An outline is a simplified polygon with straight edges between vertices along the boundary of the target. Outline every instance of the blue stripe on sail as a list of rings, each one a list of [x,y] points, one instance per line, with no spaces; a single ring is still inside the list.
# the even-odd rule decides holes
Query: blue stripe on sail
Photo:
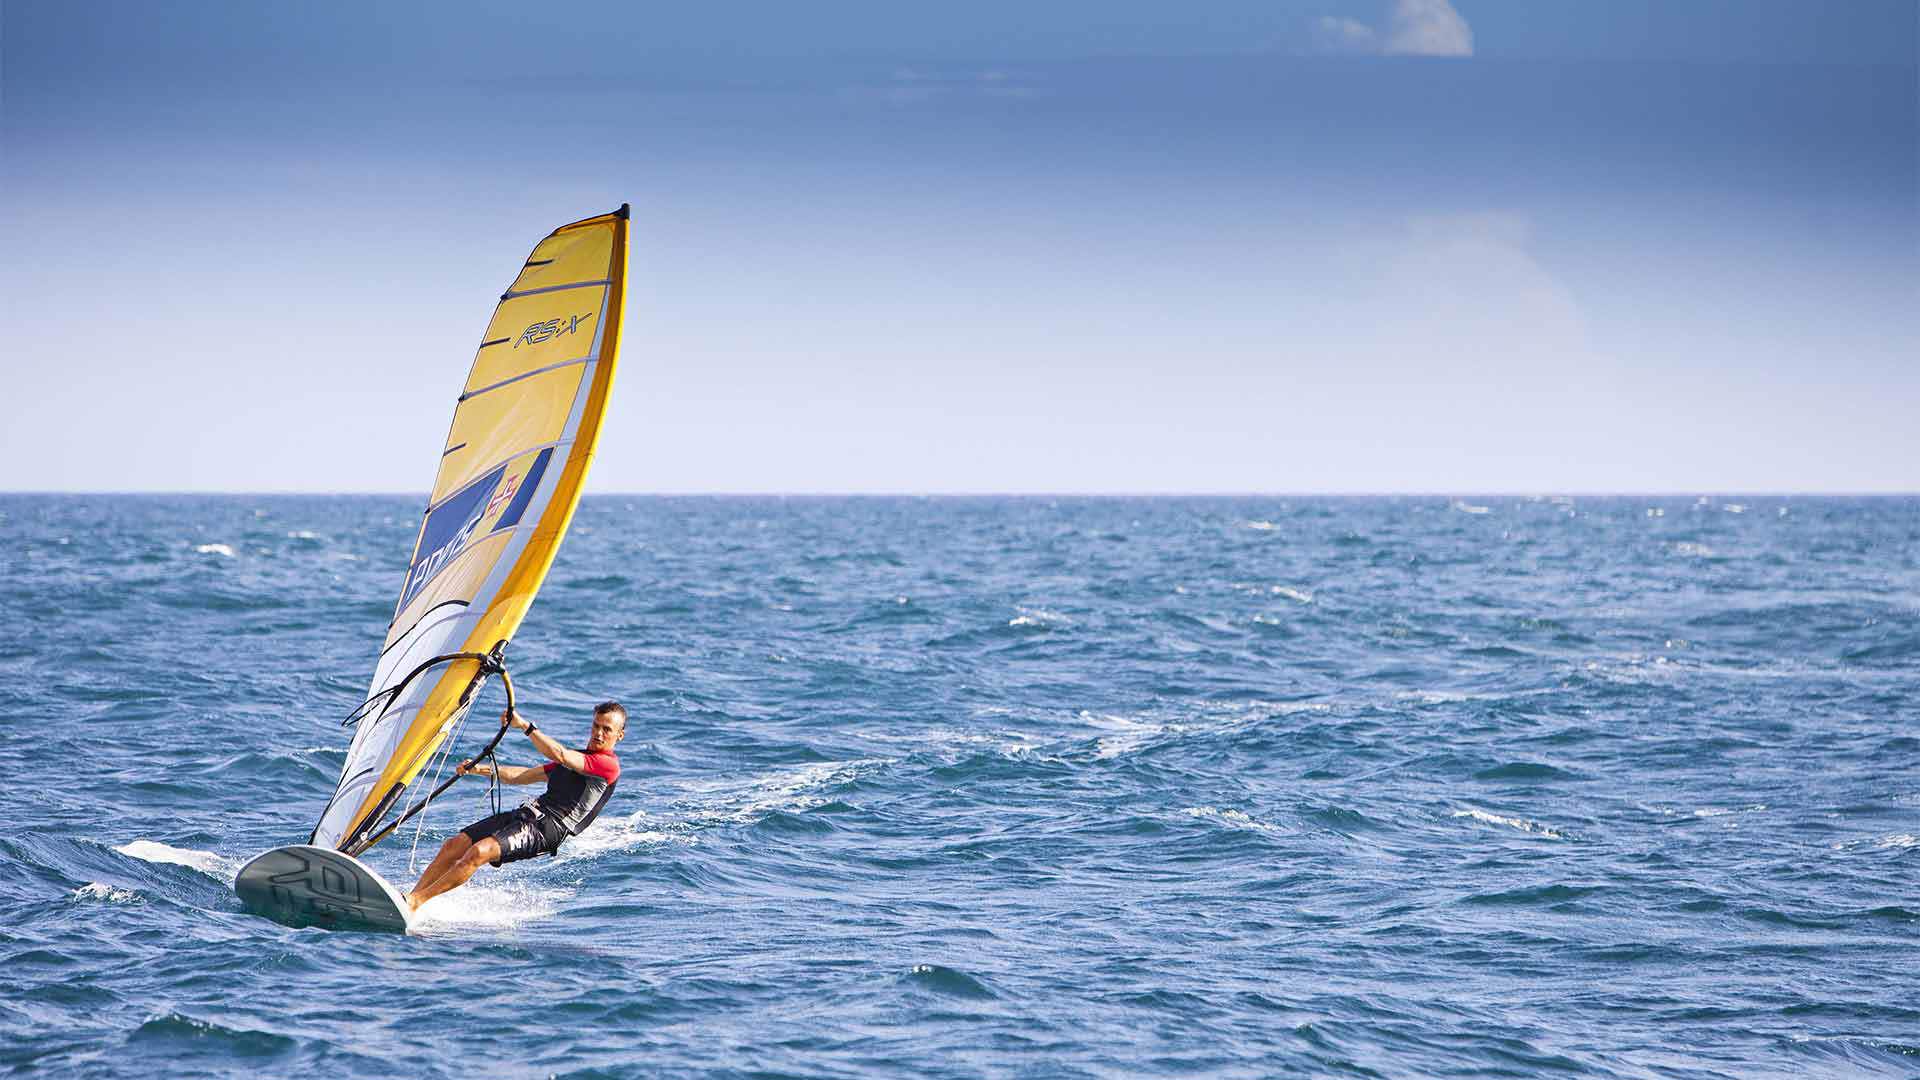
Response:
[[[519,522],[537,489],[554,448],[550,447],[541,451],[532,464],[509,506],[503,513],[495,526],[495,531],[511,528]]]

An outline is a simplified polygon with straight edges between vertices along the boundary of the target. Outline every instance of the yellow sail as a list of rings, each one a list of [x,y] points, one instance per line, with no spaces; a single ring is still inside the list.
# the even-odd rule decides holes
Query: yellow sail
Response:
[[[537,244],[491,317],[460,396],[410,563],[368,697],[393,689],[429,658],[460,652],[484,653],[513,637],[548,571],[573,515],[596,442],[616,365],[627,259],[628,207],[563,226]],[[311,839],[315,845],[347,849],[363,841],[392,810],[467,708],[479,663],[469,660],[449,663],[407,684],[375,713],[360,719],[340,781]]]

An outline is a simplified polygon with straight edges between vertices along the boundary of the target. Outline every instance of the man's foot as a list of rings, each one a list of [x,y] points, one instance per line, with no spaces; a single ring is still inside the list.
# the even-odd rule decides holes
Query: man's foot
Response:
[[[408,891],[402,898],[408,908],[409,912],[413,912],[417,910],[421,902],[416,898],[414,893]]]

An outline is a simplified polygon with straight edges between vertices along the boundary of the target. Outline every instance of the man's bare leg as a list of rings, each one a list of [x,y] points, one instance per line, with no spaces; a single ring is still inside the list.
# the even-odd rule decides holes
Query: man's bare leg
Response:
[[[447,870],[431,881],[426,882],[407,898],[411,908],[416,910],[428,900],[464,884],[482,867],[501,857],[501,851],[498,842],[491,836],[472,844]]]
[[[453,835],[444,843],[428,867],[423,871],[408,898],[420,892],[436,878],[445,873],[472,846],[472,842],[463,831]]]

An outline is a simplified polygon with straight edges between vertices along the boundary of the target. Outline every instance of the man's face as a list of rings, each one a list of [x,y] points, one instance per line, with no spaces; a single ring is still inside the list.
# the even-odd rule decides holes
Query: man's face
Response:
[[[624,736],[625,720],[619,712],[610,711],[594,715],[590,735],[586,749],[591,753],[609,749]]]

